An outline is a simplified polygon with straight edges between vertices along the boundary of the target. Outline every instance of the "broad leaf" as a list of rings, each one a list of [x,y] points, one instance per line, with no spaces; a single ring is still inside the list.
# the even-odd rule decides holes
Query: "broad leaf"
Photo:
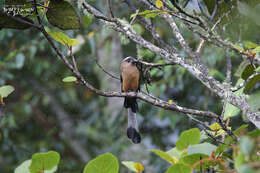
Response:
[[[54,151],[48,151],[50,152],[43,153],[39,153],[33,154],[32,158],[32,162],[29,168],[31,173],[38,173],[42,171],[55,169],[55,167],[59,164],[60,158],[60,154]]]
[[[30,172],[29,167],[31,164],[31,160],[27,160],[25,161],[21,164],[15,169],[14,173],[29,173]]]
[[[181,133],[180,137],[179,138],[176,143],[176,148],[179,150],[183,150],[185,149],[190,145],[198,144],[200,140],[200,133],[199,129],[195,128],[189,130],[187,130]]]
[[[57,31],[52,31],[47,33],[50,35],[51,35],[52,38],[58,42],[64,45],[69,47],[70,46],[76,46],[78,44],[78,40],[77,39],[73,39],[68,36],[65,34],[61,32]]]
[[[251,78],[245,87],[244,89],[244,93],[248,93],[260,80],[260,74],[255,75],[252,79]]]
[[[218,148],[214,145],[209,143],[202,143],[200,144],[190,145],[187,150],[188,154],[194,154],[198,153],[203,154],[210,156],[212,153],[212,152],[216,150]]]
[[[159,156],[161,158],[167,161],[172,164],[173,164],[177,163],[178,159],[176,157],[172,157],[169,153],[159,150],[152,150],[152,152]]]
[[[171,156],[171,157],[179,159],[183,153],[183,151],[179,151],[176,147],[175,147],[170,150],[166,152]]]
[[[256,91],[258,92],[253,92],[250,96],[248,100],[248,102],[252,111],[256,112],[260,110],[260,91]]]
[[[248,41],[244,43],[245,47],[249,49],[256,48],[258,45],[257,44],[250,41]]]
[[[62,0],[51,0],[50,3],[49,8],[46,14],[48,20],[50,24],[59,28],[63,30],[75,29],[79,29],[80,27],[80,21],[79,17],[74,9],[70,3],[66,1]]]
[[[11,94],[14,90],[14,87],[10,85],[5,85],[1,87],[0,88],[0,94],[1,98],[4,98]]]
[[[85,166],[84,171],[83,173],[118,173],[119,169],[118,161],[116,157],[110,153],[106,153],[104,154],[99,156],[92,160]]]
[[[253,52],[258,53],[260,52],[260,46],[258,46],[252,50]]]
[[[132,171],[135,172],[139,173],[138,172],[138,171],[135,167],[135,162],[131,161],[122,161],[122,164]]]
[[[167,173],[191,173],[192,170],[191,167],[185,165],[180,163],[173,165],[170,167],[169,168],[166,172]]]

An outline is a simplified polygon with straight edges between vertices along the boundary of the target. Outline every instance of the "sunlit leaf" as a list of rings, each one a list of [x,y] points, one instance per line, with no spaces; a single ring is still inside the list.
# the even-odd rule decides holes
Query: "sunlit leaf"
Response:
[[[248,41],[244,43],[245,47],[247,47],[249,49],[256,48],[258,45],[257,44],[250,41]]]
[[[77,39],[73,39],[68,36],[65,34],[61,32],[57,31],[52,31],[47,33],[50,35],[51,35],[52,38],[58,42],[66,46],[75,46],[79,43]]]
[[[258,53],[260,52],[260,46],[258,46],[252,50],[253,52]]]
[[[61,80],[64,82],[73,82],[77,81],[77,78],[73,76],[69,76],[64,78]]]
[[[156,7],[160,9],[161,8],[163,7],[163,4],[161,0],[156,0],[156,4],[155,2]]]
[[[137,173],[142,173],[144,169],[143,165],[140,163],[138,162],[134,164],[134,168],[139,172]]]
[[[178,162],[178,159],[174,157],[173,157],[169,154],[166,152],[159,150],[152,150],[152,152],[159,156],[161,158],[167,161],[172,164],[174,164]]]
[[[29,173],[30,172],[29,167],[31,164],[31,160],[27,160],[25,161],[21,164],[15,169],[14,173]]]
[[[122,164],[132,171],[135,172],[139,173],[138,172],[138,171],[135,167],[135,162],[131,161],[122,161]]]
[[[195,128],[189,130],[187,130],[181,133],[180,137],[179,138],[176,143],[176,147],[178,150],[182,150],[186,149],[189,145],[198,144],[200,140],[200,133],[199,129]]]
[[[1,98],[4,98],[11,94],[14,90],[14,87],[10,85],[3,85],[5,86],[1,86],[0,89],[0,94]]]
[[[241,52],[245,51],[243,50],[245,49],[240,46],[233,44],[232,45],[233,47],[239,51]]]
[[[83,173],[118,173],[119,169],[118,161],[116,157],[112,154],[110,153],[106,153],[104,154],[99,156],[89,162],[85,167]]]
[[[221,129],[221,126],[217,123],[213,123],[215,124],[210,125],[210,129],[213,131],[217,131]]]
[[[166,172],[167,173],[191,173],[192,170],[191,167],[185,165],[180,163],[173,165],[171,167],[170,166]]]
[[[60,160],[60,154],[54,151],[48,151],[50,152],[42,153],[37,153],[33,154],[32,158],[32,162],[29,168],[31,173],[37,173],[41,172],[45,170],[52,170],[56,166],[58,165]]]

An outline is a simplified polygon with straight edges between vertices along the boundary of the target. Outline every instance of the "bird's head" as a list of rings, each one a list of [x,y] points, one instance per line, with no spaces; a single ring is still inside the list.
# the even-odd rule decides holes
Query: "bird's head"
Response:
[[[136,65],[137,61],[138,63],[137,59],[134,58],[130,56],[129,56],[125,58],[124,58],[122,62],[126,62],[131,63]]]

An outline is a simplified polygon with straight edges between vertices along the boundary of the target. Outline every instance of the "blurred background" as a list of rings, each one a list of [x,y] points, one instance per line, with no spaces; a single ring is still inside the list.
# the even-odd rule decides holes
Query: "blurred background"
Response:
[[[116,155],[120,161],[130,160],[140,162],[145,165],[145,173],[160,173],[165,171],[169,165],[158,157],[151,153],[151,149],[169,150],[173,147],[181,131],[194,127],[201,127],[181,113],[158,108],[139,100],[139,108],[138,119],[143,140],[141,144],[135,145],[126,137],[127,120],[126,111],[123,107],[123,98],[109,98],[98,96],[82,86],[71,83],[63,83],[62,79],[67,76],[72,75],[50,47],[49,43],[45,39],[37,30],[33,29],[22,30],[0,29],[0,85],[9,84],[15,86],[15,91],[5,100],[6,106],[0,108],[3,114],[0,124],[0,172],[6,173],[11,172],[22,162],[30,158],[33,153],[42,151],[55,150],[61,154],[61,163],[57,172],[65,172],[76,173],[81,172],[88,161],[100,154],[110,152]],[[146,49],[140,47],[122,35],[105,26],[77,6],[79,2],[71,1],[81,18],[81,29],[64,32],[71,37],[78,39],[80,44],[73,48],[73,53],[79,66],[80,71],[87,81],[99,89],[106,91],[120,91],[120,81],[110,77],[97,66],[97,61],[104,69],[119,77],[119,65],[122,59],[128,56],[140,58],[149,62],[163,62],[162,57],[158,56]],[[177,66],[168,66],[162,69],[155,69],[151,70],[152,82],[148,88],[153,95],[164,100],[170,100],[182,106],[197,109],[208,110],[220,114],[222,110],[222,102],[182,67]],[[237,14],[229,24],[224,23],[226,30],[222,35],[237,43],[248,40],[259,44],[260,39],[259,30],[259,23],[241,14]],[[225,81],[226,65],[225,50],[206,43],[199,56],[209,68],[212,75],[221,82]],[[159,17],[147,21],[152,22],[160,36],[169,44],[178,48],[179,53],[186,56],[184,51],[176,40],[168,24]],[[126,3],[120,0],[112,0],[114,15],[129,22],[132,13]],[[199,42],[199,37],[190,32],[179,20],[176,21],[184,37],[190,46],[195,50]],[[105,0],[91,0],[89,3],[109,16],[109,10]],[[136,31],[151,42],[155,42],[150,34],[136,21],[134,25]],[[240,56],[230,52],[232,60],[232,77],[242,61]],[[245,119],[239,112],[238,116],[233,117],[230,122],[233,129],[241,125]],[[67,48],[56,42],[56,44],[64,54],[68,54]],[[137,1],[132,1],[142,11],[146,8]],[[45,28],[49,31],[58,29],[47,24]],[[121,164],[119,172],[127,172],[126,168]],[[187,8],[196,9],[192,0]],[[233,76],[233,86],[238,78]],[[214,123],[209,119],[200,119],[207,122]],[[257,84],[254,91],[260,88]],[[145,90],[144,85],[141,90]]]

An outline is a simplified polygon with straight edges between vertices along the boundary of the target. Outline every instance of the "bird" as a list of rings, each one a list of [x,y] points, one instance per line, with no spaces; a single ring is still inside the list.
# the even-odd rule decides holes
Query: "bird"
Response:
[[[134,58],[130,56],[125,58],[124,58],[121,63],[120,71],[121,73],[120,77],[121,81],[121,88],[122,92],[138,92],[140,89],[140,73],[137,67],[137,63],[138,61]],[[136,113],[138,110],[138,105],[135,97],[125,97],[124,103],[124,107],[127,109],[128,113],[128,123],[127,134],[128,138],[132,140],[133,143],[137,144],[141,142],[141,136],[138,129],[138,125],[136,117]]]

